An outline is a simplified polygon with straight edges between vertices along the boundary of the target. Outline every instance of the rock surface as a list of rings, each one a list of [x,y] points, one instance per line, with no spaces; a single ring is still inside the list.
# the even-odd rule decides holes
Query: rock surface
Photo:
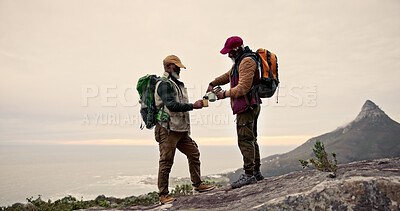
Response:
[[[172,203],[156,207],[132,207],[124,209],[126,210],[144,210],[148,209],[157,210],[267,210],[400,210],[400,158],[370,160],[340,165],[337,174],[337,178],[328,178],[329,173],[314,170],[310,171],[300,171],[294,172],[277,177],[268,178],[255,184],[232,190],[229,186],[224,187],[205,193],[197,194],[193,196],[183,197]]]

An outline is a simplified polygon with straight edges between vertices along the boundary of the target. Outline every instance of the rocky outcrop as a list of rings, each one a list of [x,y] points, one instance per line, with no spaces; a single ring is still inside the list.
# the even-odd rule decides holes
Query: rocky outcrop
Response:
[[[191,196],[178,198],[175,202],[163,205],[128,207],[120,210],[238,210],[330,210],[352,210],[356,211],[363,210],[400,210],[400,158],[390,158],[386,159],[370,160],[340,165],[337,174],[337,178],[328,178],[329,173],[315,170],[309,171],[300,171],[294,172],[277,177],[273,177],[265,179],[254,184],[237,189],[232,189],[228,186],[222,187],[206,193],[202,193]],[[94,208],[93,210],[98,210],[101,208]]]
[[[255,184],[232,190],[228,187],[218,189],[209,193],[199,194],[191,197],[179,198],[168,210],[188,209],[221,210],[277,210],[400,210],[400,158],[395,158],[391,159],[384,159],[356,162],[339,166],[337,178],[328,178],[328,173],[315,170],[310,171],[294,172],[277,177],[269,178]]]

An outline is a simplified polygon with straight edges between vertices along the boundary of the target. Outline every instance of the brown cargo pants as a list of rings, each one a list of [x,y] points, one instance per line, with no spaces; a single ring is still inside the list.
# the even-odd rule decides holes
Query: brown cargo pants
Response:
[[[259,105],[251,109],[249,109],[243,113],[237,114],[237,129],[238,143],[241,153],[243,157],[244,164],[243,168],[246,174],[253,175],[255,171],[260,171],[261,162],[260,161],[260,156],[259,147],[257,141],[257,121],[260,111],[260,107]]]
[[[174,160],[175,153],[176,149],[177,149],[187,156],[188,161],[191,180],[194,186],[197,186],[201,184],[200,171],[200,155],[197,144],[191,138],[187,132],[178,132],[170,131],[169,134],[165,128],[157,124],[155,128],[155,140],[159,143],[159,147],[160,157],[159,162],[158,181],[159,195],[164,195],[169,193],[168,188],[168,184],[169,176]]]

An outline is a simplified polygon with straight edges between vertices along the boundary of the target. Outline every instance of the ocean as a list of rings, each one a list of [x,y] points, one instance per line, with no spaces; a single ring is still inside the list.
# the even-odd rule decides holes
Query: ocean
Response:
[[[26,198],[32,197],[36,199],[40,194],[43,200],[55,200],[70,195],[78,199],[89,200],[102,194],[121,198],[129,196],[136,196],[157,190],[157,185],[144,184],[140,181],[146,178],[156,178],[158,170],[158,146],[77,146],[53,145],[37,146],[0,146],[0,206],[7,206],[17,202],[26,203]],[[199,146],[201,157],[201,172],[203,176],[216,174],[234,170],[242,166],[242,159],[238,146]],[[186,158],[181,152],[177,151],[170,177],[190,177]],[[288,152],[297,146],[260,146],[261,156],[266,157],[273,154]]]

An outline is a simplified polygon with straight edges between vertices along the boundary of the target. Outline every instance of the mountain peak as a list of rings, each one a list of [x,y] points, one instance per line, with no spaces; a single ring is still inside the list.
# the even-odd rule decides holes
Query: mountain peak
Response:
[[[362,111],[367,111],[376,109],[380,109],[379,108],[375,103],[370,100],[366,100],[366,101],[363,106],[362,109]]]
[[[373,120],[375,120],[381,117],[387,116],[384,111],[381,110],[375,103],[370,100],[367,100],[364,104],[361,110],[361,111],[356,118],[355,121],[358,121],[365,118],[369,118]]]

